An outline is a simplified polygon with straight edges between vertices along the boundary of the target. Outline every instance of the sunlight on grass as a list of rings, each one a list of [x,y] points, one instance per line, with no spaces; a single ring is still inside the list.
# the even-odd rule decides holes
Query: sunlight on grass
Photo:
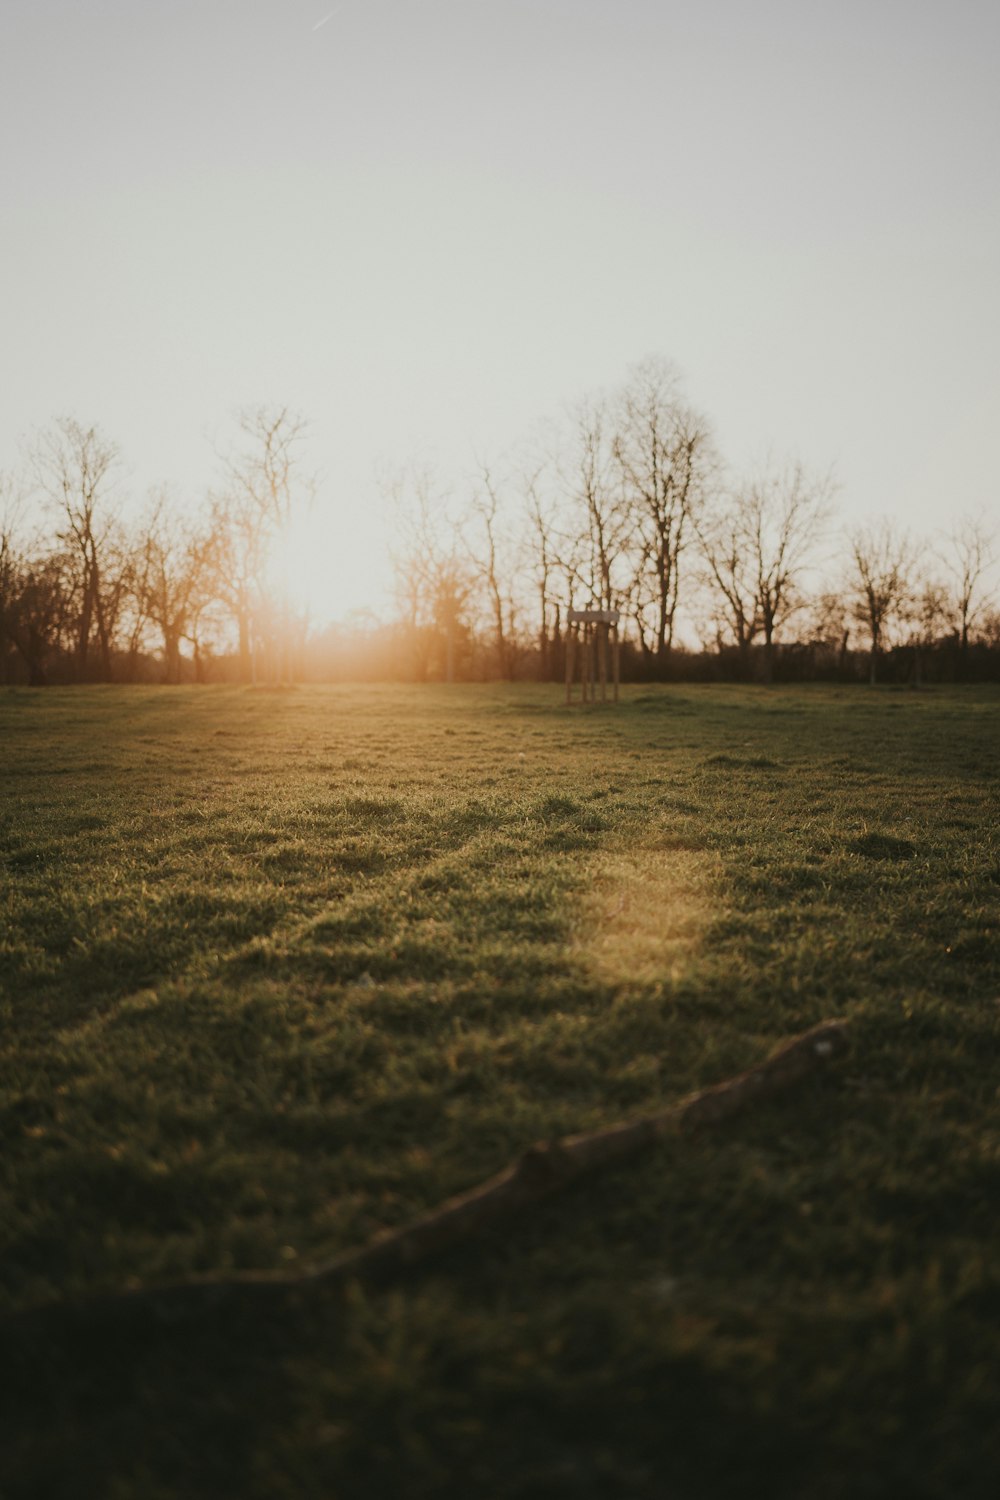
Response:
[[[581,895],[573,949],[596,980],[614,986],[675,981],[694,954],[719,905],[722,870],[719,858],[693,848],[605,849],[588,862],[589,888]]]

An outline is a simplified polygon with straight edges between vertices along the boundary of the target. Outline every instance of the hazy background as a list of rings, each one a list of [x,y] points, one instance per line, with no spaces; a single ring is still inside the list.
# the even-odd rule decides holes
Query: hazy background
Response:
[[[311,418],[323,516],[317,554],[339,606],[379,600],[387,573],[376,470],[418,455],[456,476],[476,452],[499,456],[540,419],[587,391],[620,381],[630,363],[652,352],[675,359],[732,464],[743,468],[769,448],[837,473],[845,521],[885,511],[927,531],[965,510],[997,511],[996,423],[1000,405],[999,7],[994,0],[819,0],[663,0],[234,0],[6,0],[0,12],[0,350],[0,468],[18,464],[20,439],[59,413],[97,423],[125,449],[136,497],[161,480],[196,499],[214,476],[213,443],[226,444],[238,406],[286,402]]]

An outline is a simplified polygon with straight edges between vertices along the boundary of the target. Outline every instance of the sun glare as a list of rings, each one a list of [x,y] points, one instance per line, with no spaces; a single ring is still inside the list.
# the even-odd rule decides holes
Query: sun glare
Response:
[[[296,611],[305,611],[314,626],[322,626],[356,611],[366,609],[377,610],[383,601],[385,582],[381,575],[381,549],[374,550],[352,526],[345,526],[330,514],[314,513],[295,520],[273,554],[274,582]]]

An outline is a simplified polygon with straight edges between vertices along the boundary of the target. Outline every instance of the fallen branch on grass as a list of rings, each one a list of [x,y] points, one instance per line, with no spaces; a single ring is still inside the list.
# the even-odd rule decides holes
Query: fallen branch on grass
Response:
[[[385,1280],[510,1217],[589,1173],[634,1155],[668,1135],[715,1125],[795,1084],[846,1049],[847,1021],[827,1021],[782,1046],[757,1068],[695,1094],[664,1111],[601,1130],[534,1145],[504,1171],[398,1229],[383,1231],[359,1248],[300,1272],[250,1272],[205,1276],[167,1286],[142,1288],[95,1299],[72,1310],[91,1319],[109,1313],[121,1317],[138,1312],[164,1322],[182,1319],[223,1301],[245,1299],[255,1304],[309,1287],[342,1285],[353,1280]],[[70,1311],[56,1304],[38,1313]]]
[[[382,1232],[365,1245],[306,1275],[305,1279],[386,1277],[420,1261],[550,1195],[584,1175],[635,1154],[666,1135],[719,1123],[751,1104],[779,1092],[846,1047],[845,1021],[825,1023],[782,1046],[758,1068],[691,1096],[663,1112],[597,1131],[534,1145],[504,1171],[397,1230]]]

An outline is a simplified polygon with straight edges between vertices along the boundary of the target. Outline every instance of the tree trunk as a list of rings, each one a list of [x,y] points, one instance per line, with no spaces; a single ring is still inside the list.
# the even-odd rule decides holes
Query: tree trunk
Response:
[[[76,661],[78,680],[84,681],[86,677],[93,611],[92,580],[88,572],[84,581],[84,593],[77,630]]]
[[[765,684],[772,685],[774,678],[774,655],[773,626],[765,622],[765,635],[763,659],[763,676]]]
[[[667,596],[661,568],[660,587],[660,594],[658,612],[656,638],[656,652],[658,659],[662,661],[667,653],[667,627],[668,615]]]
[[[737,640],[740,666],[741,680],[749,681],[751,675],[750,666],[750,658],[751,638],[741,629]]]
[[[164,631],[165,672],[165,683],[169,685],[177,685],[180,681],[180,672],[181,662],[179,637],[172,632]]]

